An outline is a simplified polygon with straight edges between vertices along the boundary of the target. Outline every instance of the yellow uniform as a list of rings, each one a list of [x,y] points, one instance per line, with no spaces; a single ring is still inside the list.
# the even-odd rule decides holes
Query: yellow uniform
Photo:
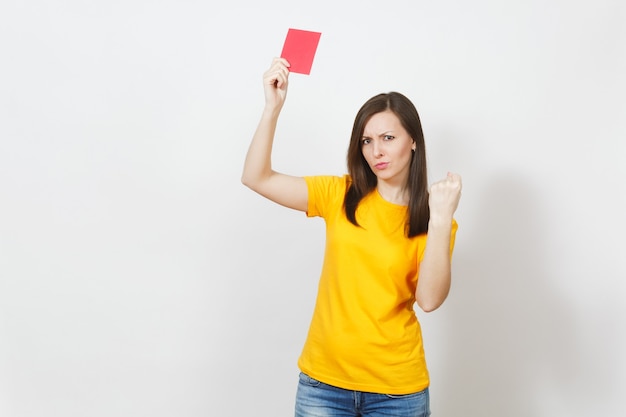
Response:
[[[375,190],[359,203],[356,213],[359,228],[348,221],[343,210],[343,199],[350,180],[348,176],[316,176],[305,178],[308,186],[308,205],[307,216],[322,216],[326,223],[326,245],[316,304],[306,341],[298,363],[301,371],[322,382],[341,388],[366,392],[393,394],[406,394],[421,391],[430,385],[425,359],[420,326],[413,309],[420,262],[423,256],[426,243],[426,234],[407,239],[405,233],[407,207],[386,202]],[[451,252],[458,224],[453,222]]]

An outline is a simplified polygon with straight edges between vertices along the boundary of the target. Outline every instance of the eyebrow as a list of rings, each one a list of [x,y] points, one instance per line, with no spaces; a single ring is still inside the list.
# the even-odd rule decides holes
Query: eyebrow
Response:
[[[392,129],[387,131],[383,132],[379,134],[378,133],[378,137],[382,137],[388,135],[392,135],[393,133]],[[362,137],[365,138],[370,138],[370,136],[363,134]]]

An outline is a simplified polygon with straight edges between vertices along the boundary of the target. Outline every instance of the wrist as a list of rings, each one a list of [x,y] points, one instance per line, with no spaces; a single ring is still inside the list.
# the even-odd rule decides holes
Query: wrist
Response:
[[[434,215],[436,216],[431,215],[429,221],[428,226],[429,224],[429,230],[433,229],[440,229],[442,228],[447,229],[451,229],[453,220],[452,216],[444,216]]]
[[[282,106],[278,105],[270,105],[266,104],[263,111],[263,117],[277,118],[281,112]]]

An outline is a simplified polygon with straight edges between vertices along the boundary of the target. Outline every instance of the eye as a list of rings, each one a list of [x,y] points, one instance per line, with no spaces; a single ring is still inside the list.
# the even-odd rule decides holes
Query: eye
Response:
[[[371,141],[371,139],[369,138],[362,138],[362,142],[361,140],[362,145],[366,145],[370,143]]]
[[[388,141],[391,140],[395,139],[395,137],[391,135],[385,135],[384,138],[384,140]]]

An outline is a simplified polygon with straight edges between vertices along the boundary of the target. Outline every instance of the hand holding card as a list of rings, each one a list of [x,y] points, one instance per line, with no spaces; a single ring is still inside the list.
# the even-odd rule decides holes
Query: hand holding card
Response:
[[[290,64],[289,71],[308,75],[310,72],[321,34],[322,33],[295,29],[289,29],[286,38],[280,58],[285,58]]]

